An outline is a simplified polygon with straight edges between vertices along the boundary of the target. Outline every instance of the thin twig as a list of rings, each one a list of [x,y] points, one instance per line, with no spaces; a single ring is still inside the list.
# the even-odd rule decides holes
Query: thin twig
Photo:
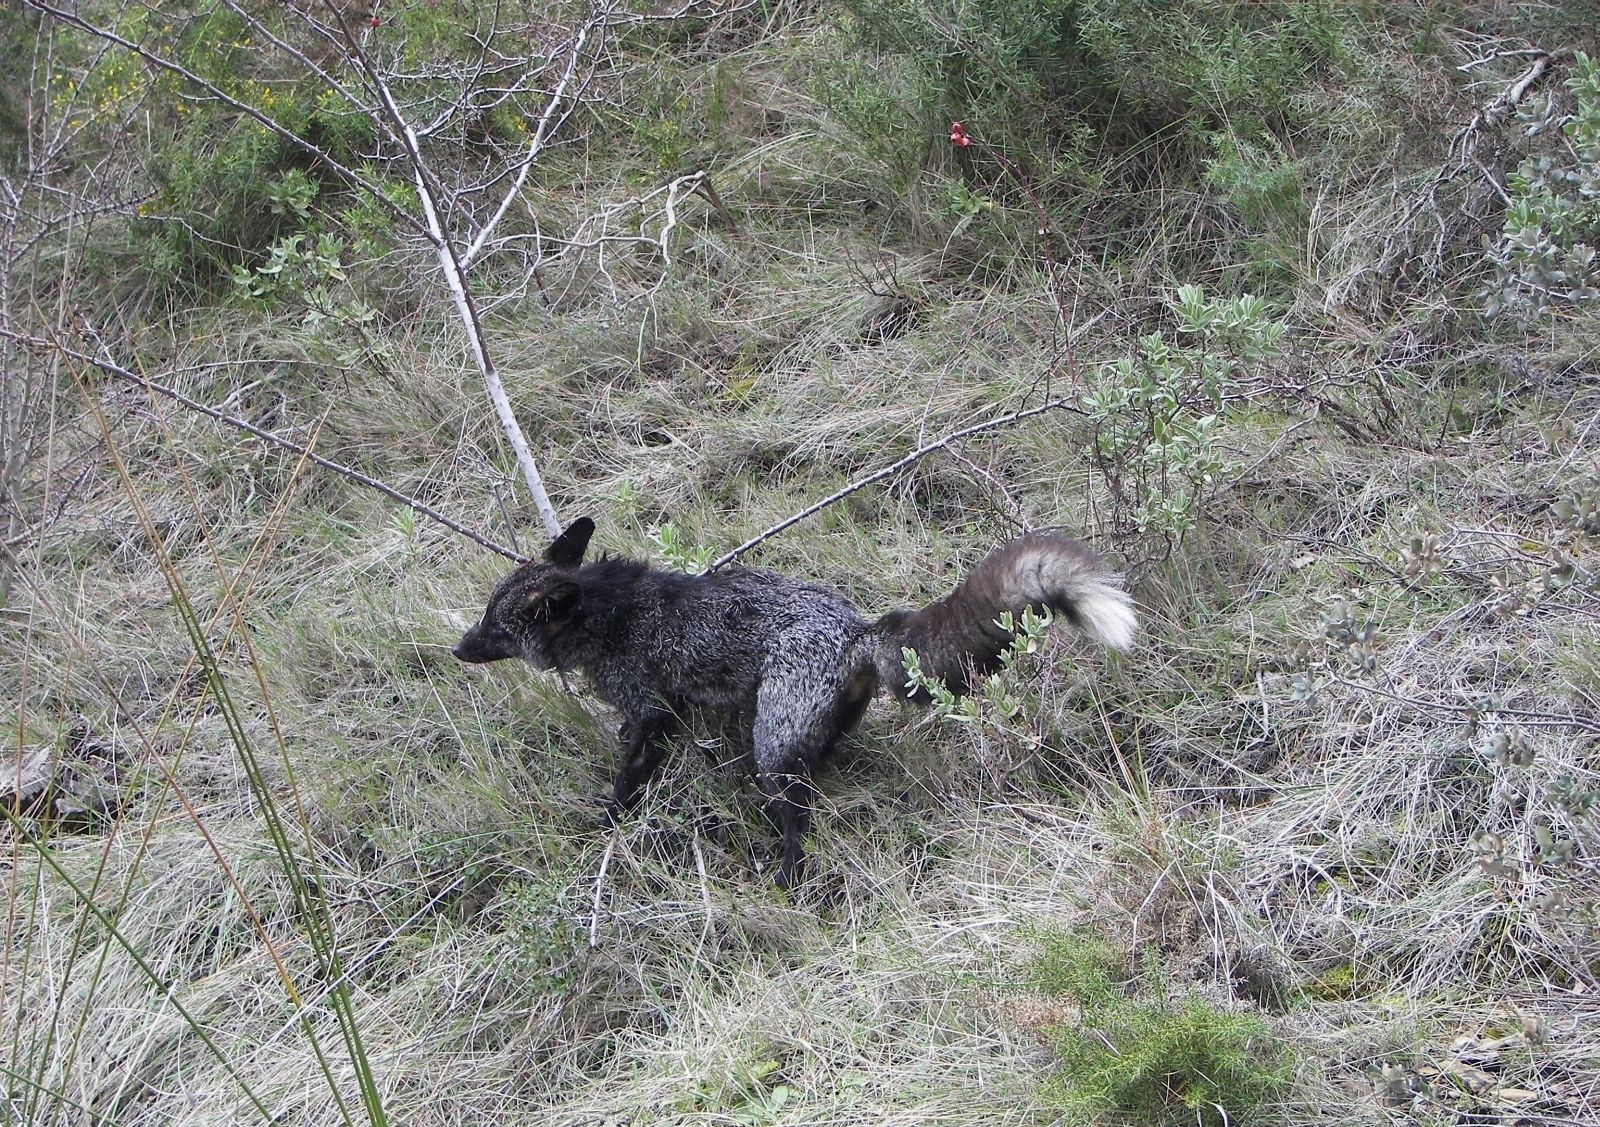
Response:
[[[598,945],[601,903],[604,892],[606,875],[621,832],[614,827],[599,865],[594,885],[588,946],[592,949]]]
[[[889,477],[926,456],[959,440],[1058,409],[1081,415],[1083,411],[1072,405],[1070,399],[1062,397],[1043,404],[958,430],[920,447],[891,464],[849,484],[764,531],[715,560],[703,575],[719,569],[771,537],[831,506],[846,497],[870,485]]]
[[[31,349],[56,353],[164,396],[188,409],[252,435],[276,446],[304,457],[314,463],[382,494],[481,546],[513,561],[522,561],[520,554],[487,538],[417,499],[403,493],[360,471],[316,454],[296,442],[190,398],[174,388],[122,367],[106,359],[76,350],[58,341],[35,337],[0,328],[0,336]]]
[[[1025,508],[1015,497],[996,473],[980,465],[957,450],[950,450],[950,457],[965,467],[972,475],[982,478],[999,497],[1009,509],[1009,518],[1021,532],[1027,532],[1031,527]]]
[[[703,176],[701,180],[696,184],[695,189],[711,204],[719,219],[727,226],[735,226],[735,221],[730,211],[722,199],[708,176]]]
[[[1563,727],[1600,735],[1600,720],[1570,714],[1550,713],[1533,710],[1461,704],[1412,698],[1368,684],[1333,675],[1329,682],[1385,698],[1420,709],[1429,709],[1460,714],[1511,718],[1528,727]]]
[[[524,184],[535,161],[546,146],[550,137],[572,112],[571,104],[557,119],[557,111],[566,103],[576,103],[568,96],[586,41],[598,30],[603,31],[612,14],[612,8],[608,4],[599,6],[580,27],[569,47],[565,68],[550,95],[518,167],[511,185],[490,217],[460,255],[463,268],[470,267],[477,259],[513,201],[519,198]]]

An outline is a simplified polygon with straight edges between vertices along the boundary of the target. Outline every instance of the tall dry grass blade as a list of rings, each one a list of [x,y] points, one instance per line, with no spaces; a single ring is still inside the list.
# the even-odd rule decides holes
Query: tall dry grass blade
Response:
[[[72,893],[87,915],[93,918],[128,956],[150,983],[164,992],[163,1000],[185,1020],[190,1029],[212,1054],[267,1124],[275,1122],[275,1118],[238,1069],[207,1031],[204,1024],[174,994],[176,983],[165,981],[143,956],[135,945],[119,928],[114,918],[95,903],[92,892],[75,881],[51,850],[37,842],[35,852],[39,859]],[[8,807],[4,812],[8,824],[19,839],[24,839],[26,827]]]
[[[332,913],[323,894],[323,882],[307,876],[237,707],[227,678],[223,676],[205,628],[129,472],[99,402],[80,380],[84,396],[106,442],[108,453],[151,546],[188,640],[242,767],[282,871],[288,878],[296,909],[319,965],[319,976],[336,984],[328,996],[350,1061],[355,1070],[368,1121],[376,1127],[383,1127],[388,1121],[361,1035],[348,985],[343,976]],[[325,1055],[313,1035],[310,1042],[344,1121],[353,1122]],[[291,989],[291,998],[299,1008],[300,992]],[[307,850],[306,861],[314,868],[313,851]],[[310,1034],[309,1021],[303,1015],[302,1024]]]

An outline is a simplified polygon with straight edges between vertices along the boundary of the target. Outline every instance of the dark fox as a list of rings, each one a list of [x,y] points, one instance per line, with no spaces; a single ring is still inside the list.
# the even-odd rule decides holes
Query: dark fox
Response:
[[[1131,599],[1089,546],[1057,533],[1031,532],[992,551],[951,594],[918,611],[895,611],[869,623],[840,592],[765,571],[738,567],[700,576],[666,573],[627,558],[581,563],[595,524],[582,517],[560,534],[541,559],[522,564],[496,586],[482,618],[452,650],[457,659],[477,664],[518,656],[539,668],[583,672],[599,696],[623,714],[623,762],[614,787],[615,809],[629,809],[668,751],[671,730],[686,705],[716,710],[747,726],[759,785],[783,834],[779,883],[788,888],[799,880],[811,814],[811,777],[843,735],[853,728],[878,688],[916,700],[902,665],[902,646],[917,651],[924,671],[963,693],[973,677],[993,670],[1013,636],[995,621],[1002,613],[1049,607],[1097,641],[1120,650],[1131,646],[1137,627]]]

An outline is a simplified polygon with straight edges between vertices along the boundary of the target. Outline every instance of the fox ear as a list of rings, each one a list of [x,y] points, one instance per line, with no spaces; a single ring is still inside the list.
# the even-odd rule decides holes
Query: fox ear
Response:
[[[581,602],[582,594],[580,586],[574,582],[558,582],[545,592],[544,603],[546,613],[551,622],[562,622],[571,616],[578,608]]]
[[[545,553],[545,560],[559,567],[568,568],[576,567],[580,563],[595,528],[594,522],[589,517],[580,517],[570,525],[553,542]]]
[[[581,589],[577,583],[565,580],[558,580],[549,586],[531,590],[524,595],[521,608],[523,615],[530,619],[559,622],[570,616],[581,602]]]

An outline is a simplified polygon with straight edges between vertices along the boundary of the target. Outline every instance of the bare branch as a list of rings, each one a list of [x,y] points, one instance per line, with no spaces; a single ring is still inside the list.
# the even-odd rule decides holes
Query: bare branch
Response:
[[[549,136],[570,115],[571,107],[568,96],[585,45],[590,36],[604,29],[613,11],[610,3],[597,6],[575,35],[569,50],[564,70],[549,98],[518,168],[512,184],[493,213],[461,254],[461,262],[464,267],[473,263],[512,203],[519,195],[534,162],[547,143]],[[557,112],[564,106],[568,108],[557,118]]]
[[[495,12],[478,60],[477,79],[486,76],[497,102],[535,92],[538,75],[558,69],[553,87],[536,95],[543,103],[525,150],[481,185],[446,184],[423,149],[414,117],[426,116],[397,97],[397,83],[412,81],[382,64],[373,51],[375,20],[354,20],[332,0],[298,0],[286,6],[293,17],[335,54],[335,63],[322,57],[320,47],[311,52],[266,17],[235,0],[223,0],[225,6],[248,25],[255,36],[379,127],[385,148],[405,162],[418,194],[419,207],[404,206],[384,192],[382,179],[349,166],[264,109],[234,95],[161,50],[124,35],[113,24],[95,23],[59,0],[23,0],[27,5],[63,26],[85,32],[107,48],[128,52],[154,68],[178,77],[196,91],[252,121],[310,156],[349,186],[372,200],[431,246],[495,414],[547,531],[556,536],[561,526],[495,360],[468,272],[481,257],[507,243],[494,236],[505,215],[524,190],[532,167],[583,98],[604,57],[604,37],[610,28],[635,25],[644,18],[620,12],[617,0],[595,0],[566,43],[541,61],[513,57],[494,48],[500,14]],[[659,231],[630,238],[634,244],[648,243],[670,268],[671,239],[683,197],[697,191],[726,216],[726,210],[702,171],[681,176],[642,198],[640,204],[664,196]],[[484,223],[475,223],[473,200],[480,192],[499,196]],[[604,253],[608,223],[622,213],[620,208],[604,212],[590,241]],[[678,19],[702,6],[702,0],[683,0],[671,10],[648,19]],[[438,122],[469,102],[460,100]],[[566,249],[585,246],[581,238]]]
[[[719,569],[766,540],[867,486],[889,477],[926,456],[964,438],[1012,424],[1055,410],[1061,410],[1080,415],[1086,414],[1067,398],[1057,398],[1040,405],[957,430],[918,448],[894,462],[849,484],[764,531],[715,560],[707,569],[706,574]]]
[[[32,350],[55,353],[161,395],[195,412],[254,436],[270,444],[299,455],[320,466],[378,492],[485,548],[509,559],[520,562],[522,557],[516,552],[487,538],[419,500],[403,493],[360,471],[316,454],[301,444],[195,400],[172,387],[118,365],[107,359],[72,348],[58,341],[27,335],[0,327],[0,337]]]
[[[350,52],[377,95],[383,114],[411,166],[429,236],[446,283],[498,419],[549,535],[553,539],[561,533],[561,526],[488,347],[460,253],[444,224],[440,208],[440,194],[413,130],[401,111],[389,86],[360,45],[350,39]]]
[[[657,242],[663,262],[670,266],[669,238],[677,224],[676,208],[681,195],[696,192],[706,180],[706,173],[702,170],[689,175],[678,177],[667,186],[667,196],[664,206],[665,217]]]
[[[1524,73],[1510,85],[1481,106],[1466,125],[1455,135],[1450,144],[1450,152],[1459,154],[1463,167],[1473,155],[1479,137],[1483,131],[1498,124],[1514,109],[1518,106],[1531,88],[1563,53],[1508,52],[1505,54],[1524,54],[1533,53],[1537,55]]]

